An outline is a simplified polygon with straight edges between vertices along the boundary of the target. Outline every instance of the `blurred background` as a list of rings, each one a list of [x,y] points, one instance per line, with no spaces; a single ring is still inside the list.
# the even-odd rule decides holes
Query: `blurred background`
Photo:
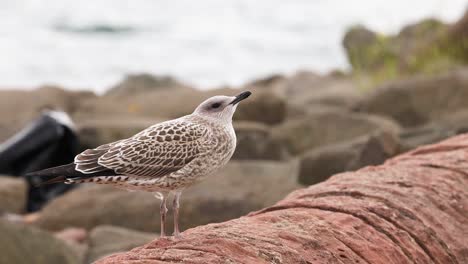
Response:
[[[242,90],[251,90],[254,94],[241,104],[234,118],[239,145],[227,168],[200,184],[186,191],[182,197],[181,223],[184,228],[231,219],[273,204],[293,190],[323,181],[334,174],[381,163],[397,154],[468,131],[468,2],[460,0],[369,1],[307,0],[155,1],[143,0],[57,1],[18,0],[0,2],[0,198],[0,241],[0,263],[88,263],[111,253],[130,249],[154,239],[159,230],[158,201],[150,194],[124,191],[108,187],[82,185],[75,187],[58,184],[34,188],[42,180],[22,177],[28,172],[70,162],[79,151],[130,136],[154,123],[188,114],[207,97],[220,94],[233,95]],[[24,254],[21,248],[28,248],[29,254]]]

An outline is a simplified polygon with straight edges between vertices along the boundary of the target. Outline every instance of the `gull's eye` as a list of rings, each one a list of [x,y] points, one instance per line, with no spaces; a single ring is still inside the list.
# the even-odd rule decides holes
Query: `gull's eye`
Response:
[[[220,107],[221,105],[221,103],[214,103],[210,106],[213,108],[215,108],[215,109]]]

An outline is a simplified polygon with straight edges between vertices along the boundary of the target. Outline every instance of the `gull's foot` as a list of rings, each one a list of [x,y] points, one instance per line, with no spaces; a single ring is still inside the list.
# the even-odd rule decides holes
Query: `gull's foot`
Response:
[[[171,238],[175,240],[179,240],[183,238],[182,234],[178,232],[176,233],[175,231],[171,237]]]

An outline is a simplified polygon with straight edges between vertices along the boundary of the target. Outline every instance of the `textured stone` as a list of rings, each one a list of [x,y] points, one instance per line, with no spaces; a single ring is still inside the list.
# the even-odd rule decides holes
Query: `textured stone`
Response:
[[[294,155],[301,154],[308,150],[326,145],[344,142],[379,130],[386,131],[391,134],[399,132],[399,126],[394,122],[388,118],[372,115],[353,113],[340,109],[316,108],[304,117],[290,120],[273,128],[272,133],[272,139],[285,145],[290,153]]]
[[[15,177],[11,177],[3,175],[0,175],[0,212],[19,213],[23,213],[25,209],[26,205],[27,195],[27,189],[28,187],[26,181],[21,178]]]
[[[206,225],[185,231],[181,240],[157,239],[146,245],[125,253],[116,254],[101,260],[97,263],[101,263],[291,263],[468,263],[468,135],[462,135],[437,144],[423,147],[389,160],[381,166],[367,167],[358,171],[335,175],[325,182],[295,191],[275,205],[237,219],[222,223]]]
[[[436,121],[444,118],[445,116],[450,115],[457,111],[468,110],[468,67],[462,69],[430,77],[424,76],[415,77],[388,83],[379,87],[358,105],[356,109],[364,112],[391,117],[405,127],[415,127],[432,121]]]
[[[400,144],[396,136],[380,131],[342,143],[329,145],[311,150],[301,156],[299,177],[299,181],[304,184],[314,184],[325,180],[332,175],[338,173],[358,169],[370,165],[378,165],[382,163],[387,159],[397,154],[400,149]]]
[[[237,146],[232,159],[241,160],[283,160],[290,157],[285,145],[272,139],[271,134],[271,127],[268,126],[261,123],[244,121],[242,122],[235,122],[234,127],[237,138]]]
[[[63,241],[44,231],[28,226],[16,224],[0,220],[0,263],[10,264],[11,263],[29,263],[42,264],[59,263],[74,264],[80,263],[79,258],[75,252]]]
[[[151,241],[158,236],[156,234],[140,232],[115,226],[98,226],[90,232],[88,256],[86,263],[91,263],[98,259],[113,253],[127,251],[135,247],[140,246]]]

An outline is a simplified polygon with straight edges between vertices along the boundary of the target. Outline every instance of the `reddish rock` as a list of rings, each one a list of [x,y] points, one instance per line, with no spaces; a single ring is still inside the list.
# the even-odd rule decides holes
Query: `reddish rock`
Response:
[[[157,239],[146,245],[125,253],[116,254],[101,260],[97,263],[468,263],[468,133],[434,145],[422,147],[387,161],[384,165],[364,168],[356,172],[337,174],[325,182],[295,191],[275,205],[228,222],[207,225],[187,230],[179,240]]]

